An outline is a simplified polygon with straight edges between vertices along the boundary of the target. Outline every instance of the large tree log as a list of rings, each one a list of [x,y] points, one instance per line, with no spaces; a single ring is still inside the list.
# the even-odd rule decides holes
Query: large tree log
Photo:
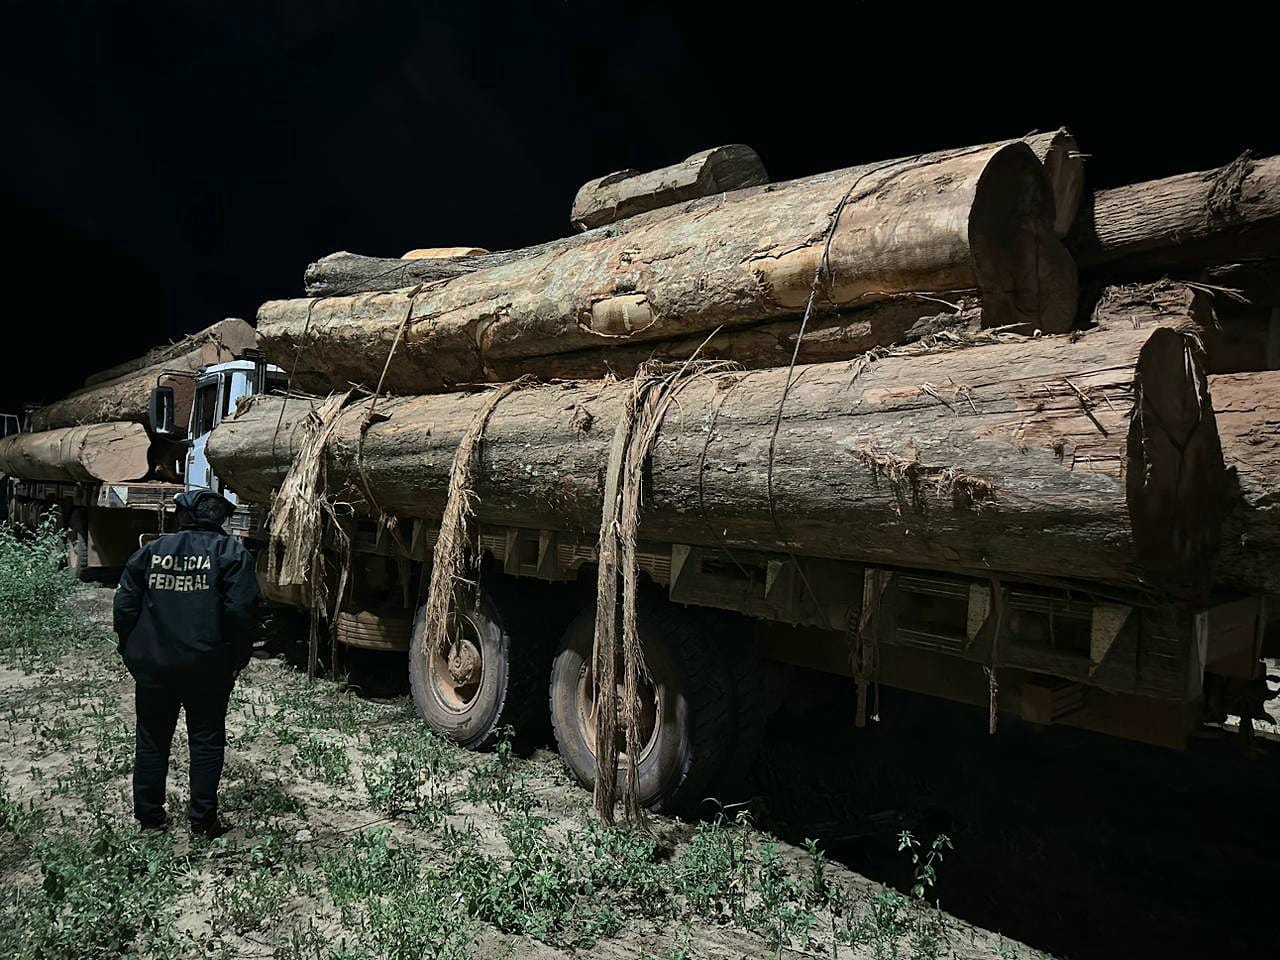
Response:
[[[701,150],[680,163],[643,173],[633,169],[622,170],[588,181],[578,191],[572,203],[570,221],[577,230],[586,230],[605,225],[642,213],[694,199],[767,183],[769,179],[762,161],[751,147],[740,143]]]
[[[1083,275],[1106,278],[1154,276],[1172,270],[1201,269],[1209,265],[1280,256],[1280,155],[1256,161],[1247,153],[1226,166],[1205,172],[1191,173],[1097,192],[1085,201],[1069,242]]]
[[[134,422],[117,422],[97,424],[13,435],[0,440],[0,474],[32,480],[118,483],[139,480],[148,475],[151,443],[145,428]]]
[[[909,295],[875,303],[860,310],[817,317],[810,322],[801,340],[796,319],[720,331],[709,340],[702,336],[581,351],[537,358],[536,363],[524,358],[490,361],[489,378],[503,383],[535,370],[540,379],[593,379],[607,373],[619,378],[631,377],[648,361],[682,362],[696,355],[730,361],[747,370],[789,365],[794,357],[799,365],[844,360],[884,347],[913,343],[924,338],[949,333],[971,336],[980,333],[982,313],[974,290],[948,301]]]
[[[930,337],[948,342],[1000,339],[1001,333],[982,335],[982,310],[975,291],[951,300],[911,295],[885,300],[857,311],[817,317],[809,324],[796,352],[800,324],[790,320],[719,332],[708,341],[701,337],[632,345],[539,358],[536,371],[543,379],[590,379],[606,369],[618,377],[630,377],[648,360],[675,362],[687,360],[702,346],[704,355],[732,361],[747,369],[789,365],[794,355],[801,364],[846,360],[877,349],[912,344]],[[1099,291],[1090,312],[1091,321],[1100,325],[1160,325],[1177,316],[1191,325],[1204,342],[1208,372],[1226,372],[1240,351],[1226,339],[1217,310],[1222,301],[1200,285],[1164,279],[1154,282],[1109,286]],[[499,380],[510,380],[531,370],[527,360],[491,363],[490,372]]]
[[[377,383],[386,364],[386,388],[398,393],[435,391],[456,383],[490,380],[489,363],[528,358],[535,371],[538,357],[610,345],[670,339],[798,315],[804,310],[823,251],[829,249],[829,268],[819,285],[820,305],[841,308],[871,304],[904,292],[980,288],[984,321],[991,325],[1026,324],[1050,331],[1068,329],[1075,319],[1075,266],[1052,231],[1053,203],[1042,169],[1028,146],[1018,143],[928,160],[876,165],[807,180],[775,191],[760,189],[724,195],[696,214],[674,214],[614,237],[606,237],[413,291],[266,303],[259,312],[259,333],[266,353],[292,371],[299,384]],[[390,365],[386,358],[407,316],[409,321]]]
[[[1217,567],[1217,580],[1226,586],[1280,596],[1280,371],[1216,375],[1208,379],[1225,461],[1240,495],[1229,538]]]
[[[84,386],[89,387],[117,379],[147,367],[160,366],[175,362],[199,349],[205,349],[209,364],[241,356],[246,350],[256,347],[256,333],[248,323],[238,318],[227,318],[194,334],[187,335],[177,342],[154,348],[143,355],[85,377]]]
[[[594,242],[605,237],[616,237],[631,229],[649,225],[674,213],[696,214],[719,203],[718,198],[705,198],[651,211],[571,237],[519,249],[484,254],[419,260],[371,257],[345,252],[334,253],[308,265],[303,278],[306,296],[338,296],[369,292],[383,292],[441,281]],[[1075,220],[1083,188],[1083,165],[1076,141],[1066,129],[1031,135],[1023,139],[1041,162],[1049,179],[1054,199],[1054,225],[1057,235],[1064,238]],[[1003,144],[944,151],[909,159],[913,162],[931,161]],[[766,189],[771,192],[809,183],[813,177],[763,188],[749,188],[744,195]]]
[[[159,383],[173,387],[175,391],[175,409],[188,410],[194,390],[194,378],[180,374],[193,373],[203,366],[237,359],[257,344],[257,332],[242,319],[226,319],[169,347],[165,347],[105,372],[124,371],[115,377],[95,382],[35,412],[32,426],[39,431],[82,424],[118,421],[147,422],[150,391]]]
[[[973,573],[1082,579],[1181,593],[1206,577],[1220,524],[1224,469],[1193,337],[1175,329],[1117,325],[1075,338],[1047,338],[859,362],[799,367],[787,397],[770,471],[770,437],[788,371],[779,369],[701,377],[685,388],[653,447],[641,535],[663,541],[792,551],[798,554]],[[622,398],[633,385],[608,381],[526,388],[503,400],[489,421],[476,471],[477,514],[482,521],[561,530],[593,543],[598,529],[604,468]],[[378,510],[434,521],[440,518],[454,451],[484,395],[466,394],[382,399],[363,443],[363,469]],[[220,477],[248,501],[266,503],[286,472],[311,400],[263,397],[215,430],[207,451]],[[365,488],[356,456],[368,409],[366,400],[342,413],[326,455],[330,490],[359,505]]]

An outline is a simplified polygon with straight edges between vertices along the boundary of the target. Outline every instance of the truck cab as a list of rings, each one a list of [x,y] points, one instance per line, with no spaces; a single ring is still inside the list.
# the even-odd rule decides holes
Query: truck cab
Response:
[[[234,503],[238,503],[237,498],[214,473],[206,455],[208,436],[222,420],[233,415],[241,399],[257,393],[285,388],[288,379],[280,367],[253,360],[235,360],[206,367],[196,378],[195,390],[187,433],[188,441],[183,463],[182,475],[185,488],[207,488],[215,490]]]
[[[185,489],[210,487],[236,501],[210,469],[205,450],[209,433],[226,417],[231,416],[244,396],[285,387],[287,380],[282,370],[256,356],[207,366],[192,375],[165,375],[170,385],[177,381],[182,409],[176,409],[175,386],[158,386],[152,391],[149,420],[153,470],[147,479],[123,483],[107,483],[33,480],[12,477],[4,481],[4,498],[9,518],[32,526],[47,512],[56,511],[63,521],[67,538],[67,564],[81,580],[112,579],[139,545],[173,529],[174,497]],[[244,529],[253,521],[248,507],[238,507],[230,522],[231,530]],[[16,432],[14,418],[6,418],[0,425],[5,432]],[[20,429],[30,431],[30,409]]]

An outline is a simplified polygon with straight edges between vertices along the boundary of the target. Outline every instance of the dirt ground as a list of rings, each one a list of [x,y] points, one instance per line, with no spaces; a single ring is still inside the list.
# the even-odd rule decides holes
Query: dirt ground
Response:
[[[1259,724],[1252,748],[1245,745],[1232,725],[1207,729],[1179,752],[1060,727],[1038,727],[1002,715],[996,737],[987,736],[985,714],[960,705],[884,690],[880,723],[860,732],[839,720],[848,691],[833,681],[824,700],[812,686],[808,704],[786,724],[773,724],[757,767],[758,821],[785,837],[819,836],[831,857],[874,879],[901,884],[902,870],[892,838],[904,827],[923,837],[944,831],[956,844],[937,885],[942,904],[967,922],[997,930],[1055,955],[1081,960],[1119,956],[1178,958],[1280,956],[1280,926],[1275,923],[1276,878],[1280,873],[1280,739],[1277,726]],[[1280,689],[1280,664],[1269,661],[1270,689]],[[1280,720],[1280,700],[1271,700],[1268,710]]]
[[[138,835],[127,813],[132,756],[132,686],[107,638],[111,591],[84,587],[74,602],[97,627],[98,641],[34,672],[0,668],[0,899],[0,943],[16,957],[113,955],[304,958],[515,957],[541,960],[566,956],[710,958],[791,956],[1013,958],[1039,955],[1024,945],[935,909],[929,854],[935,833],[918,834],[919,847],[894,852],[894,877],[907,891],[882,886],[806,847],[777,842],[735,811],[695,824],[655,817],[651,841],[594,823],[587,794],[570,780],[555,755],[468,754],[427,734],[406,697],[367,698],[327,681],[312,683],[282,659],[253,661],[233,694],[222,812],[235,829],[213,844],[192,838],[182,822],[186,744],[181,729],[174,748],[169,806],[176,823],[165,833]],[[951,870],[953,850],[938,840],[937,878]]]

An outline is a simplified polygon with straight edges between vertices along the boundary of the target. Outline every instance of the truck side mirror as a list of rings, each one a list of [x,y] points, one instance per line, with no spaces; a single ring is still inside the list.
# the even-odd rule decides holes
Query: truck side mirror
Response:
[[[149,422],[152,433],[161,436],[167,436],[175,433],[174,420],[175,413],[174,390],[171,386],[158,386],[151,391],[149,410]]]

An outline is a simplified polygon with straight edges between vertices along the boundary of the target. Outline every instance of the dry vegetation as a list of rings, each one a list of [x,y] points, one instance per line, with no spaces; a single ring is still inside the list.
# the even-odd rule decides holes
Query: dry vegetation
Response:
[[[54,530],[23,539],[0,527],[0,956],[18,958],[141,956],[356,960],[362,958],[558,957],[568,954],[621,957],[1025,957],[1026,947],[962,924],[939,909],[932,894],[949,843],[902,837],[903,857],[913,861],[916,885],[906,893],[883,888],[825,860],[815,843],[804,850],[776,842],[735,812],[694,824],[657,819],[653,838],[600,825],[590,812],[590,796],[570,783],[555,756],[515,757],[506,742],[487,755],[468,754],[426,732],[406,698],[380,703],[333,683],[310,683],[283,661],[253,661],[234,695],[222,812],[236,829],[215,843],[195,840],[182,825],[186,743],[180,730],[175,746],[169,806],[180,824],[163,833],[138,833],[127,812],[132,746],[132,687],[109,638],[109,591],[78,587],[57,569],[62,552]]]

